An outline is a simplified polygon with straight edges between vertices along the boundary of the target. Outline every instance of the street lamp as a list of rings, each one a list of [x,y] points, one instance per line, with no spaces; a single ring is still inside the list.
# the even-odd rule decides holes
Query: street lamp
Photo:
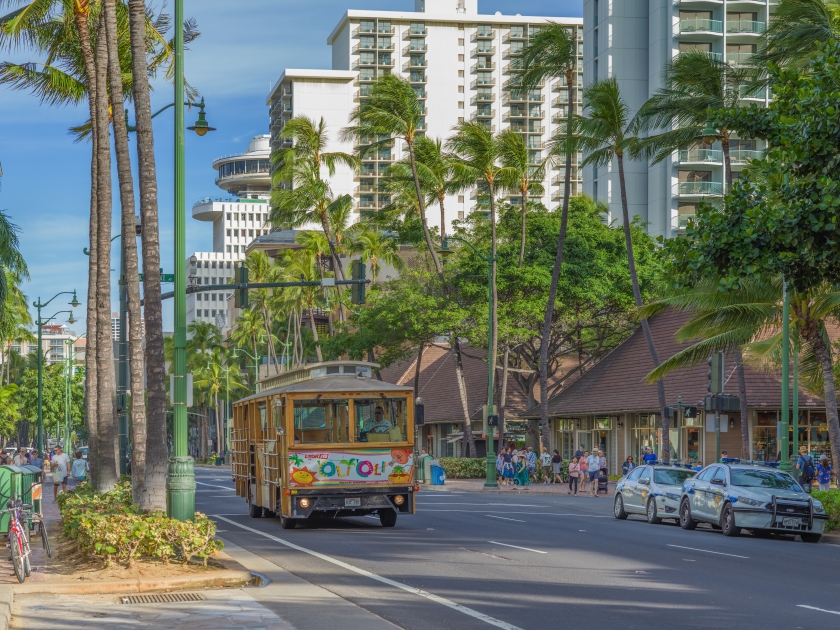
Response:
[[[247,351],[241,348],[236,348],[233,352],[233,357],[238,359],[238,353],[241,352],[247,356],[254,360],[255,376],[254,380],[255,386],[259,378],[259,355],[255,356],[251,354]]]
[[[63,313],[70,313],[68,323],[72,325],[75,321],[72,311],[64,310],[58,312],[45,320],[41,317],[41,310],[48,305],[59,296],[72,293],[73,297],[69,305],[74,308],[79,306],[75,290],[58,293],[45,303],[41,302],[40,298],[32,304],[37,310],[37,317],[36,321],[37,331],[37,450],[42,454],[44,445],[43,422],[43,363],[42,330],[43,326]]]
[[[496,256],[486,256],[468,241],[456,236],[451,236],[442,238],[441,256],[445,258],[452,253],[448,246],[448,240],[456,240],[462,242],[472,249],[474,253],[488,264],[488,301],[489,305],[488,320],[488,387],[487,418],[494,414],[494,344],[495,332],[493,322],[493,301],[492,297],[493,275],[493,264],[496,260]],[[494,427],[488,426],[487,436],[486,477],[484,487],[489,488],[498,487],[496,476],[496,466],[494,448]],[[504,440],[504,436],[500,434],[500,440]]]
[[[188,449],[186,340],[187,336],[186,299],[187,281],[185,263],[186,252],[185,187],[184,138],[185,134],[184,107],[178,105],[174,110],[175,179],[174,184],[174,299],[173,418],[174,454],[169,460],[167,482],[167,515],[181,521],[192,520],[195,512],[195,487],[194,460],[189,456]],[[174,34],[174,95],[173,104],[184,104],[184,33],[180,25],[184,23],[184,13],[183,0],[174,0],[174,24],[179,25]],[[199,105],[199,120],[189,129],[201,136],[214,129],[206,123],[203,99]]]
[[[714,126],[713,121],[710,115],[706,120],[706,124],[699,137],[703,140],[703,142],[710,145],[723,137]]]
[[[73,350],[73,346],[82,338],[86,336],[86,332],[75,339],[67,339],[65,342],[67,346],[67,369],[65,377],[65,437],[64,448],[66,452],[70,443],[70,439],[71,433],[70,428],[72,417],[71,409],[72,399],[73,357],[79,352]]]

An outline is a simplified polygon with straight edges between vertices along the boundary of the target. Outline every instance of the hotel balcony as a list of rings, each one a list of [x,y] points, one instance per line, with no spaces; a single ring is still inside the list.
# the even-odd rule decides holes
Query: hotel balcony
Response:
[[[426,75],[416,75],[412,73],[409,78],[409,83],[414,84],[427,84],[427,79]]]
[[[736,66],[744,66],[749,64],[750,60],[755,54],[751,52],[726,52],[726,59],[727,63]]]
[[[425,57],[421,60],[412,58],[410,61],[403,65],[403,69],[407,71],[412,68],[419,69],[424,69],[428,67],[428,63]]]
[[[480,61],[471,67],[471,71],[474,75],[478,71],[491,70],[495,70],[496,66],[497,65],[493,62]]]
[[[730,160],[733,165],[738,164],[745,164],[752,160],[761,160],[764,156],[764,151],[760,150],[732,149],[730,151]]]
[[[480,40],[490,40],[495,39],[496,33],[494,29],[490,28],[484,28],[481,26],[479,26],[477,32],[473,34],[472,39],[473,42]]]
[[[545,96],[541,94],[528,94],[523,91],[513,91],[504,95],[504,102],[507,103],[521,102],[534,103],[541,103],[545,102]]]
[[[471,100],[471,104],[474,105],[481,103],[490,103],[495,102],[496,95],[492,93],[481,93],[475,95]]]
[[[764,22],[744,20],[726,20],[726,30],[727,34],[738,35],[760,35],[764,33],[766,29],[766,25]]]
[[[423,53],[427,52],[428,48],[427,44],[423,41],[412,41],[409,45],[405,47],[402,51],[404,55],[408,55],[412,53]]]
[[[487,120],[495,118],[496,114],[496,110],[492,109],[487,110],[480,110],[473,113],[471,117],[471,121],[483,120]]]
[[[482,87],[487,87],[496,86],[496,81],[494,77],[489,79],[477,79],[471,82],[471,88],[476,89]]]
[[[411,27],[408,33],[408,37],[422,37],[427,36],[428,32],[427,28],[423,27],[424,28],[416,27]]]
[[[723,161],[723,154],[722,150],[693,148],[678,151],[676,163],[683,165],[694,164],[710,164],[721,165]]]
[[[672,193],[673,197],[694,197],[723,196],[723,184],[720,182],[679,182],[673,186]]]
[[[719,20],[701,19],[688,19],[680,20],[674,27],[674,36],[687,35],[710,35],[717,36],[723,34],[723,22]]]
[[[694,222],[696,215],[694,214],[679,214],[673,217],[672,216],[671,225],[672,231],[679,233],[684,233],[690,222]]]
[[[474,56],[481,55],[491,55],[489,56],[495,55],[497,49],[493,46],[487,46],[479,44],[476,48],[474,52]]]

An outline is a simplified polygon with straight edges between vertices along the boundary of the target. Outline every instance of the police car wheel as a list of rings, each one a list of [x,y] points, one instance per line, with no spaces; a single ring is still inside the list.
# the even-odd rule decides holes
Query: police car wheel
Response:
[[[616,519],[623,520],[629,516],[625,510],[622,496],[620,493],[616,495],[614,502],[614,515]]]
[[[692,518],[691,514],[690,505],[687,498],[682,501],[680,508],[680,525],[682,529],[688,530],[692,530],[696,529],[698,523]]]
[[[657,515],[657,505],[655,500],[652,496],[648,501],[646,511],[647,519],[650,524],[657,524],[661,523],[661,519]]]

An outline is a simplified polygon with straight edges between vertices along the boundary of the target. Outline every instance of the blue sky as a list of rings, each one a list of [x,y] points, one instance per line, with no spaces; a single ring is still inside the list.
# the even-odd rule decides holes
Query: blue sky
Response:
[[[222,193],[214,184],[215,171],[209,166],[214,158],[243,150],[251,136],[267,132],[266,93],[284,68],[330,68],[331,58],[326,38],[347,9],[413,10],[414,0],[238,0],[185,0],[185,14],[197,19],[202,36],[191,45],[185,60],[185,76],[206,98],[208,122],[219,130],[202,138],[186,135],[187,252],[209,249],[212,244],[211,225],[190,219],[192,200]],[[23,287],[31,302],[40,297],[45,300],[60,291],[75,289],[84,306],[87,294],[87,261],[82,251],[88,244],[90,148],[85,144],[75,144],[66,129],[87,119],[87,108],[41,106],[33,96],[0,87],[0,158],[4,173],[0,195],[0,205],[20,228],[22,249],[30,268],[31,281]],[[166,273],[173,272],[172,116],[165,114],[155,119],[155,136],[158,177],[163,268]],[[583,0],[479,0],[479,12],[488,13],[581,17]],[[170,85],[158,81],[152,99],[154,110],[172,101]],[[1,51],[0,58],[10,61],[36,61],[36,56],[27,51]],[[84,331],[85,306],[76,309],[76,332]],[[171,301],[164,311],[164,330],[172,330]],[[115,271],[112,275],[114,311],[118,310]],[[53,303],[58,311],[66,307],[61,297]],[[118,251],[114,250],[112,269],[118,269]],[[114,219],[115,235],[119,227],[118,212]],[[195,114],[187,112],[187,119],[191,125]],[[119,206],[115,181],[115,210]]]

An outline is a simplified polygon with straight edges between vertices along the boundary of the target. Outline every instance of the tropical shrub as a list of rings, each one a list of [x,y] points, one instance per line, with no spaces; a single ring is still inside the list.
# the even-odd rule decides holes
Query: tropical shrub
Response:
[[[192,521],[183,522],[169,518],[162,512],[142,513],[131,503],[131,482],[121,481],[111,492],[99,493],[85,482],[72,491],[58,495],[58,502],[63,520],[63,531],[66,536],[77,541],[82,549],[95,556],[103,558],[107,565],[115,561],[131,566],[139,558],[157,558],[168,564],[172,558],[179,558],[184,565],[193,557],[201,558],[206,566],[208,558],[222,548],[222,542],[215,539],[216,525],[202,513],[196,513]]]
[[[486,475],[486,459],[482,458],[440,458],[440,464],[443,468],[447,478],[451,479],[460,478],[484,478]]]
[[[826,527],[826,531],[830,531],[835,529],[840,528],[840,488],[835,490],[823,491],[815,490],[811,493],[813,497],[821,502],[824,506],[827,514],[829,518]]]

